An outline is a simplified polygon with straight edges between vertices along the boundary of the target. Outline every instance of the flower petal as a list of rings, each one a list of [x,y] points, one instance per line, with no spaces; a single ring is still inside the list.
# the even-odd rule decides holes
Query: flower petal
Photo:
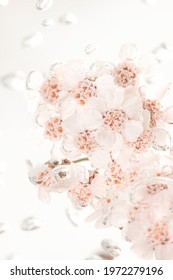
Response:
[[[162,120],[168,123],[173,124],[173,106],[168,107],[166,110],[164,110],[162,118],[164,119]]]
[[[119,56],[121,60],[125,60],[127,59],[132,60],[136,58],[137,54],[137,49],[135,45],[133,44],[125,44],[121,47],[120,51]]]
[[[173,244],[167,244],[163,245],[158,245],[155,249],[155,253],[156,259],[161,260],[173,260]]]
[[[111,160],[110,155],[104,150],[96,150],[96,151],[92,153],[92,154],[89,158],[92,165],[96,168],[102,169],[107,167],[109,163]]]
[[[125,127],[123,134],[126,138],[127,140],[131,142],[135,142],[140,135],[141,135],[143,131],[143,127],[141,123],[137,121],[133,120],[130,120],[126,122]]]

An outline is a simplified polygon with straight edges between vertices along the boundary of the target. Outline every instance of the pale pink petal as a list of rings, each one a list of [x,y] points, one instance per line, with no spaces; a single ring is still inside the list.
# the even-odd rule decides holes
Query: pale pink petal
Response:
[[[130,120],[126,122],[125,127],[123,134],[126,138],[127,140],[131,142],[135,142],[140,135],[141,135],[143,131],[143,127],[141,123],[137,121],[133,120]]]
[[[138,241],[133,244],[131,248],[138,256],[145,259],[149,259],[151,258],[153,253],[153,249],[151,245],[146,242],[146,241],[142,239]]]
[[[86,70],[86,69],[82,61],[80,60],[73,60],[63,64],[56,69],[56,73],[55,73],[58,78],[62,83],[62,86],[63,90],[68,90],[73,88],[81,81],[85,78]]]
[[[165,122],[173,124],[173,106],[168,107],[166,110],[164,110],[162,117],[163,121],[165,121]]]
[[[96,79],[96,83],[95,81],[98,91],[102,91],[104,89],[111,89],[115,85],[113,76],[105,74],[106,75],[103,75]]]
[[[77,119],[79,123],[79,126],[81,130],[94,130],[98,128],[102,125],[102,116],[100,112],[96,110],[92,109],[86,110],[84,108],[84,110],[78,113],[77,115]]]
[[[92,192],[95,196],[100,197],[104,197],[106,194],[107,185],[106,184],[106,178],[104,176],[100,175],[99,175],[95,177],[92,182],[91,187]]]
[[[138,118],[139,120],[139,114],[141,114],[142,108],[142,104],[141,99],[140,97],[135,95],[136,96],[128,96],[125,100],[123,104],[123,109],[129,117],[131,117],[137,120]]]
[[[119,56],[121,60],[125,60],[127,59],[132,60],[136,58],[137,54],[137,49],[135,45],[133,44],[125,44],[121,47],[120,51]]]
[[[92,165],[96,168],[102,169],[107,167],[109,163],[111,160],[110,155],[104,150],[98,150],[94,152],[93,152],[89,158],[91,162]]]
[[[160,245],[156,246],[155,251],[155,253],[156,259],[161,260],[173,260],[173,244],[163,244],[165,245]]]
[[[106,129],[103,127],[101,127],[98,131],[96,136],[96,140],[98,144],[102,147],[104,147],[108,149],[111,149],[115,141],[115,136],[112,130]]]
[[[60,108],[61,116],[63,120],[68,118],[72,116],[71,115],[75,112],[76,106],[76,102],[74,98],[72,97],[74,96],[68,95],[67,97],[60,101]]]
[[[80,128],[79,129],[79,125],[77,121],[76,114],[73,114],[73,115],[65,120],[64,120],[62,125],[64,133],[69,135],[73,136],[77,134]]]

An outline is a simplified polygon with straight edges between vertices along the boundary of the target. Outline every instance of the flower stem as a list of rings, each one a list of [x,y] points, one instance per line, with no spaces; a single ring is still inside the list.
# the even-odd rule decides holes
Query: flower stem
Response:
[[[73,161],[73,163],[77,163],[85,161],[89,161],[89,159],[87,158],[83,158]]]

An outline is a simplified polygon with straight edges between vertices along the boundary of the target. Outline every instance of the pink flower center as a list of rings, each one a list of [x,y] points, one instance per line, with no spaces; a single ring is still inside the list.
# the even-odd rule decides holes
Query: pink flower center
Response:
[[[73,94],[79,104],[82,105],[86,104],[87,100],[92,97],[96,96],[96,86],[94,82],[88,79],[86,79],[81,82],[73,89],[69,91],[69,92]]]
[[[56,140],[61,138],[63,131],[62,124],[62,120],[58,117],[53,117],[49,119],[45,126],[45,137],[49,138],[51,140]]]
[[[147,188],[148,193],[152,195],[154,195],[160,192],[161,191],[166,190],[164,189],[168,189],[168,186],[165,184],[151,184],[153,185],[148,185]]]
[[[159,120],[160,110],[160,103],[156,100],[144,99],[143,102],[143,108],[148,110],[150,113],[150,123],[151,127],[155,127],[157,123],[158,118]]]
[[[50,77],[45,80],[40,89],[40,93],[43,98],[47,101],[51,103],[56,103],[59,97],[59,92],[62,90],[60,82],[54,77]]]
[[[50,185],[54,183],[54,181],[50,176],[49,172],[51,171],[47,169],[46,169],[42,171],[37,175],[36,183],[37,181],[37,184],[41,185],[40,186],[48,188]]]
[[[126,119],[127,119],[127,116],[125,112],[121,110],[116,109],[114,110],[110,110],[105,112],[102,116],[104,125],[109,127],[112,130],[122,131],[121,130],[124,124]]]
[[[137,68],[133,63],[129,61],[126,61],[122,63],[118,65],[118,66],[115,70],[115,80],[118,85],[124,87],[130,86],[134,86],[137,82],[137,78],[138,72],[139,72]]]
[[[90,187],[88,185],[80,183],[77,187],[74,188],[70,188],[68,191],[68,195],[72,202],[75,206],[85,207],[88,206],[92,198],[92,193]]]
[[[81,132],[80,132],[76,138],[76,145],[80,151],[81,150],[84,153],[88,154],[89,153],[93,151],[97,146],[97,145],[94,135],[93,131],[86,130]]]
[[[157,223],[152,226],[147,228],[147,237],[148,243],[150,243],[152,245],[162,245],[166,244],[170,242],[170,236],[168,232],[167,225],[166,223],[162,222],[158,223]]]
[[[133,142],[132,144],[135,150],[138,151],[145,151],[152,145],[153,141],[152,131],[148,130],[145,130],[136,141],[137,142]]]

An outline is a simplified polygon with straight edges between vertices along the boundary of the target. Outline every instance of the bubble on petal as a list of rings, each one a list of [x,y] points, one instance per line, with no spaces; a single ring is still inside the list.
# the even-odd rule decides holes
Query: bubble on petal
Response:
[[[131,163],[136,163],[140,161],[140,157],[139,153],[133,153],[130,158],[131,159],[129,159]]]
[[[154,149],[162,151],[165,151],[170,150],[172,141],[171,136],[167,130],[160,128],[155,128],[153,131],[153,138],[154,136],[153,145]]]
[[[53,19],[51,18],[47,18],[42,21],[42,25],[45,27],[50,27],[54,25],[55,23]]]
[[[50,66],[50,67],[49,71],[50,75],[54,75],[55,74],[57,69],[64,64],[62,63],[64,62],[56,62],[54,63]]]
[[[71,223],[73,225],[77,227],[78,226],[84,223],[83,211],[84,210],[80,208],[76,208],[68,207],[70,208],[66,208],[65,212],[68,219]]]
[[[9,2],[9,0],[0,0],[0,7],[3,6],[7,6]]]
[[[95,63],[91,64],[88,74],[88,76],[96,78],[94,77],[96,77],[107,74],[109,75],[113,74],[113,72],[115,67],[112,63],[100,61],[96,61]]]
[[[25,219],[24,219],[21,224],[21,229],[24,231],[32,231],[38,229],[44,225],[44,221],[40,219],[33,217],[29,217]]]
[[[5,233],[7,229],[7,225],[6,224],[1,222],[0,225],[0,234],[4,233],[4,231]]]
[[[115,258],[116,257],[117,257],[121,254],[121,250],[119,246],[118,247],[117,243],[112,240],[108,239],[106,239],[102,241],[101,245],[102,247],[106,252],[107,253],[111,256]]]
[[[164,175],[168,176],[173,174],[173,166],[169,165],[164,165],[161,170],[161,173],[164,173]]]
[[[17,91],[21,91],[25,89],[25,80],[26,78],[24,73],[20,71],[17,71],[13,73],[10,73],[1,78],[1,81],[3,85],[4,86],[10,89]]]
[[[137,54],[137,49],[135,45],[133,44],[125,44],[121,47],[119,55],[121,57],[119,58],[123,60],[127,59],[132,60],[136,58]]]
[[[87,55],[92,53],[96,50],[96,46],[92,44],[88,44],[85,48],[85,54],[87,54]]]
[[[38,0],[36,4],[36,6],[37,10],[42,11],[44,11],[51,7],[51,6],[53,2],[52,0]]]
[[[44,78],[43,74],[39,71],[33,71],[29,72],[29,73],[26,80],[26,85],[27,89],[32,90],[37,90],[39,89],[41,85],[44,80]]]
[[[35,33],[25,37],[22,42],[23,47],[29,47],[27,48],[32,47],[39,46],[43,41],[43,37],[41,33],[40,32],[36,32],[38,33]]]
[[[61,17],[60,17],[59,21],[65,24],[70,24],[68,25],[72,24],[76,24],[78,21],[78,19],[76,15],[71,12],[69,12],[67,13]]]

